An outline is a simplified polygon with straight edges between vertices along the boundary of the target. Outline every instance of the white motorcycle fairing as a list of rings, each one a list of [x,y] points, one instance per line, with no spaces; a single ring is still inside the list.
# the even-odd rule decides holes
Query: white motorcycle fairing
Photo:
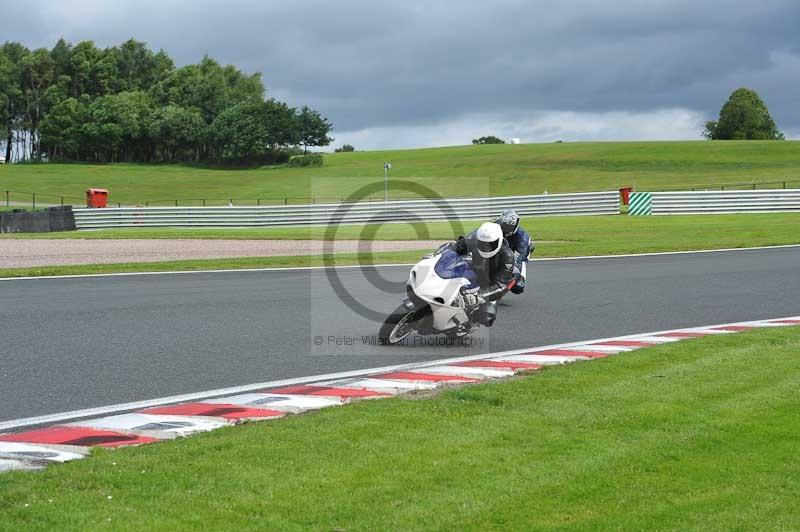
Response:
[[[477,284],[467,277],[458,276],[461,271],[456,263],[455,271],[446,267],[458,260],[463,265],[463,260],[451,250],[422,260],[412,267],[409,276],[409,286],[416,296],[430,306],[432,313],[432,324],[435,330],[443,332],[454,329],[470,321],[464,307],[460,289],[464,286],[477,288]],[[448,264],[440,270],[455,274],[451,277],[442,276],[436,269],[441,260]]]

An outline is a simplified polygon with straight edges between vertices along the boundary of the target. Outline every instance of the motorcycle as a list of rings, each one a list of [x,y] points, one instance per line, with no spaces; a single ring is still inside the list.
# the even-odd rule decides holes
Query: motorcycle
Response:
[[[401,305],[387,317],[380,329],[379,338],[381,343],[391,345],[400,343],[414,332],[421,335],[444,334],[457,337],[465,335],[479,325],[472,320],[462,296],[462,286],[469,290],[479,288],[478,278],[470,263],[452,250],[446,249],[424,258],[412,267],[406,287],[407,296]]]

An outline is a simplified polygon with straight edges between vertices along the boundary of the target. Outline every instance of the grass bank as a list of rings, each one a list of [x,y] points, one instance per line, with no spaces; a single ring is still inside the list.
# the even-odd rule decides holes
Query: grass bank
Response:
[[[60,203],[60,195],[81,198],[87,187],[110,188],[112,201],[132,205],[154,200],[184,200],[182,204],[200,204],[202,198],[217,199],[216,204],[227,204],[230,197],[238,204],[254,203],[257,198],[290,198],[290,204],[311,196],[337,202],[367,184],[383,180],[383,162],[392,162],[391,177],[416,182],[444,196],[512,195],[616,189],[627,185],[643,190],[721,183],[800,179],[800,143],[793,141],[776,142],[740,141],[696,142],[616,142],[467,146],[442,148],[327,154],[322,168],[212,169],[178,165],[94,165],[68,164],[0,165],[0,192],[8,190],[37,192],[38,202]],[[20,194],[11,196],[11,201],[30,201],[30,197]],[[400,197],[408,193],[392,192],[393,196]],[[371,196],[382,196],[381,190]]]
[[[281,420],[225,429],[179,441],[136,448],[97,451],[91,458],[33,474],[20,472],[0,475],[0,528],[7,530],[177,530],[555,530],[791,530],[800,528],[800,509],[795,498],[800,486],[797,446],[800,369],[800,328],[782,328],[704,338],[650,348],[589,363],[550,368],[520,379],[453,389],[429,398],[399,398],[373,401]]]

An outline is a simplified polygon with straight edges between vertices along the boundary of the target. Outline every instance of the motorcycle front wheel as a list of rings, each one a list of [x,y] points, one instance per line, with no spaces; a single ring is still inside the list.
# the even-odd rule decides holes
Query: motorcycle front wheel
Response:
[[[427,306],[422,309],[410,310],[404,305],[400,305],[397,309],[388,316],[381,327],[379,333],[379,338],[382,344],[387,345],[392,345],[397,344],[413,333],[418,330],[418,321],[431,312],[431,308]]]

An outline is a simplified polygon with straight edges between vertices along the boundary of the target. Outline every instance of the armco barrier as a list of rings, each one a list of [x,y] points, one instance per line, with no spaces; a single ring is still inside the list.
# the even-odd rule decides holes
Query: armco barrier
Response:
[[[368,223],[426,221],[490,218],[496,216],[504,209],[513,208],[522,216],[619,214],[619,193],[615,190],[603,192],[441,200],[423,200],[282,206],[248,207],[153,207],[80,209],[74,210],[78,229],[133,227],[249,227],[323,225],[331,223]]]
[[[67,206],[54,207],[48,208],[50,231],[54,232],[65,231],[72,231],[76,230],[74,212],[71,205],[65,205]]]
[[[21,209],[9,212],[0,213],[0,233],[39,233],[61,231],[70,231],[76,229],[74,213],[71,206],[60,206],[38,211],[26,211]]]
[[[748,213],[800,212],[800,189],[774,189],[768,190],[708,191],[660,192],[652,192],[652,215],[687,214],[715,214]]]

